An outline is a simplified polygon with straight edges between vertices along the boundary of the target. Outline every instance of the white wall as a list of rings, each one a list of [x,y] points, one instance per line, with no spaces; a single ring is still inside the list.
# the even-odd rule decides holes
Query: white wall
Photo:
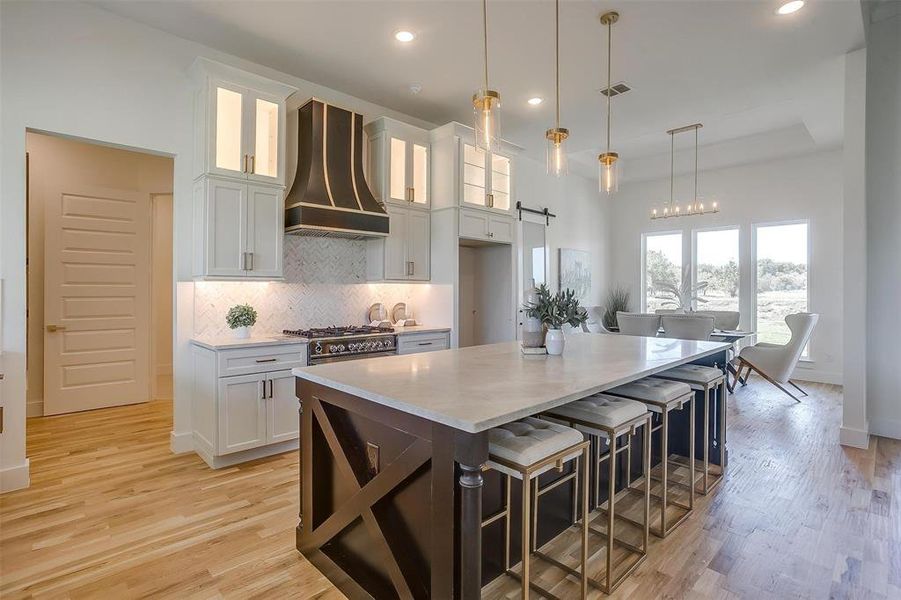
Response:
[[[176,303],[174,419],[172,445],[179,451],[191,450],[188,341],[192,333],[193,284],[190,279],[191,235],[191,186],[193,134],[192,84],[187,71],[197,56],[204,56],[298,87],[291,108],[312,95],[357,111],[369,119],[385,114],[418,125],[429,125],[381,106],[229,56],[122,18],[92,6],[70,2],[0,2],[0,71],[3,77],[0,92],[0,244],[0,276],[3,280],[2,312],[5,428],[0,438],[0,490],[19,488],[29,483],[25,447],[25,351],[25,135],[27,127],[126,147],[149,150],[174,157],[174,223]]]
[[[641,262],[641,233],[680,230],[683,235],[683,260],[688,261],[692,229],[736,225],[740,227],[742,324],[746,327],[752,326],[753,266],[750,262],[753,224],[808,219],[811,254],[810,273],[810,311],[820,313],[820,320],[810,343],[811,362],[800,365],[797,378],[840,383],[842,370],[842,153],[835,150],[771,162],[700,172],[701,194],[719,201],[721,209],[717,214],[651,221],[648,216],[651,208],[669,197],[669,179],[623,184],[612,200],[610,211],[610,239],[613,259],[611,282],[625,285],[631,290],[634,310],[639,309]],[[691,190],[692,178],[676,177],[676,190]]]
[[[901,439],[901,371],[896,363],[897,341],[901,335],[901,204],[901,9],[898,2],[871,3],[871,22],[868,30],[866,64],[866,208],[867,230],[867,339],[867,401],[870,433]]]

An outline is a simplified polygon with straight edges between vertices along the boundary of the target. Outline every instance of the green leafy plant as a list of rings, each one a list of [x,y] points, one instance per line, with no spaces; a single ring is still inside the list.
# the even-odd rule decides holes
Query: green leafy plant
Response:
[[[560,329],[565,323],[573,327],[577,327],[586,322],[588,317],[587,312],[579,303],[574,291],[570,289],[562,290],[553,295],[545,284],[541,284],[536,291],[537,300],[532,303],[526,303],[523,307],[529,317],[538,319],[546,326],[551,329]]]
[[[708,301],[700,296],[707,289],[708,281],[700,282],[694,285],[691,284],[689,265],[684,265],[681,283],[677,284],[670,281],[655,281],[658,293],[657,298],[664,301],[661,306],[669,306],[679,309],[690,310],[694,302],[705,303]]]
[[[251,327],[256,323],[258,315],[254,308],[247,304],[232,306],[226,316],[226,321],[230,329],[236,329],[240,327]]]
[[[623,286],[617,286],[609,290],[605,303],[602,321],[603,326],[607,329],[618,327],[616,316],[617,312],[631,312],[630,303],[631,299],[629,290]]]

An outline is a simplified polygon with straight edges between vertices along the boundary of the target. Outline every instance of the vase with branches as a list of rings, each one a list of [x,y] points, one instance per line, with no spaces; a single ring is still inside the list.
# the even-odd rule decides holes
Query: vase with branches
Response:
[[[545,344],[549,354],[557,355],[562,354],[565,340],[563,335],[562,326],[567,325],[574,327],[579,327],[586,322],[588,317],[587,312],[580,304],[573,290],[567,289],[552,293],[546,285],[542,284],[537,289],[534,296],[534,300],[525,304],[524,308],[528,317],[538,319],[547,329]]]

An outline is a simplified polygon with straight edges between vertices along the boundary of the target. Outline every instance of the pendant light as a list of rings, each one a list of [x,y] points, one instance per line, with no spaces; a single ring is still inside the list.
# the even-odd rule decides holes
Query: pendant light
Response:
[[[611,92],[612,50],[612,27],[619,19],[619,13],[612,10],[601,15],[600,20],[601,24],[607,26],[608,34],[607,77],[606,99],[607,105],[606,150],[598,156],[599,166],[599,191],[611,195],[617,191],[619,180],[619,154],[610,150],[611,124]]]
[[[650,215],[650,219],[656,219],[709,214],[719,212],[718,202],[714,201],[706,207],[699,195],[699,174],[698,165],[699,129],[704,126],[700,122],[666,131],[671,137],[671,173],[670,198],[668,203],[664,203],[662,209],[653,208]],[[675,202],[674,191],[675,170],[674,165],[674,146],[675,134],[694,131],[694,200],[686,204],[684,208]]]
[[[487,1],[483,0],[483,29],[484,51],[484,86],[473,95],[472,99],[474,114],[475,146],[489,152],[497,148],[500,142],[500,93],[489,88],[488,67]]]
[[[563,144],[569,135],[569,130],[560,126],[560,77],[559,70],[560,66],[559,57],[559,0],[555,0],[555,74],[556,100],[555,127],[546,131],[547,147],[547,173],[558,177],[567,174],[568,170],[566,153]]]

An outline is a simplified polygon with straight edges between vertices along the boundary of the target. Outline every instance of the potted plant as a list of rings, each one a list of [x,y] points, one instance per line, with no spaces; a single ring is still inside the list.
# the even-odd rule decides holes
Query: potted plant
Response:
[[[574,291],[570,289],[562,290],[552,295],[546,285],[542,284],[536,292],[537,300],[524,305],[528,317],[539,319],[547,329],[545,337],[545,345],[549,355],[562,355],[565,344],[564,334],[562,330],[563,325],[567,324],[573,327],[579,327],[588,320],[587,312],[580,305]]]
[[[249,338],[251,329],[256,322],[258,315],[254,308],[247,304],[232,306],[226,316],[226,321],[230,329],[232,329],[235,337],[240,339]]]
[[[602,322],[605,329],[610,330],[618,329],[618,325],[616,319],[617,312],[630,312],[630,293],[628,289],[622,286],[616,286],[609,291],[606,301]]]

